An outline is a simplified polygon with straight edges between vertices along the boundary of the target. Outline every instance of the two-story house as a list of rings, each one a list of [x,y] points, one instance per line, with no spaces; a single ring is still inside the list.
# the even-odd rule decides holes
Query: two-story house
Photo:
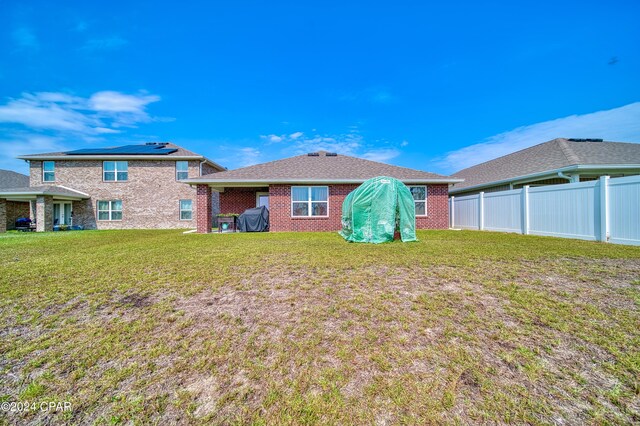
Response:
[[[24,188],[0,189],[0,216],[5,215],[7,202],[30,202],[31,219],[35,219],[37,231],[51,231],[57,226],[80,226],[85,229],[194,228],[196,190],[181,181],[225,170],[222,166],[200,155],[170,143],[148,143],[140,145],[131,145],[98,149],[81,149],[72,151],[27,155],[17,157],[30,163],[30,185]],[[216,212],[218,201],[217,194],[212,194],[212,217]]]

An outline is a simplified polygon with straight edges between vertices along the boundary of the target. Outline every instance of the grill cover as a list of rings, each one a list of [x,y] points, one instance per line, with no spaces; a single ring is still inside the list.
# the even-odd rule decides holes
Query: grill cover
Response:
[[[244,232],[265,232],[269,230],[269,210],[264,206],[248,209],[238,217],[237,223],[239,231]]]

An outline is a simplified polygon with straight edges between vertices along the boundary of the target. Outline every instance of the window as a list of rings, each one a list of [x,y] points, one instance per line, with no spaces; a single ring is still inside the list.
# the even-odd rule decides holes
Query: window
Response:
[[[54,182],[55,180],[55,162],[53,161],[43,161],[42,165],[43,171],[43,182]]]
[[[324,217],[328,216],[328,186],[314,186],[310,187],[304,186],[295,187],[291,187],[292,207],[292,217]]]
[[[180,200],[179,202],[180,216],[180,220],[191,220],[192,218],[192,200],[188,199],[190,200]]]
[[[416,216],[426,216],[427,214],[426,206],[427,196],[427,186],[409,186],[410,191],[413,195],[415,206],[415,212]]]
[[[268,210],[269,208],[269,193],[267,192],[256,192],[256,207],[258,207],[265,206]]]
[[[176,161],[176,178],[177,180],[181,180],[188,179],[188,161]]]
[[[122,220],[122,200],[112,200],[110,201],[98,201],[97,204],[98,216],[98,220],[105,221],[117,221]]]
[[[103,181],[128,181],[128,161],[103,161]]]

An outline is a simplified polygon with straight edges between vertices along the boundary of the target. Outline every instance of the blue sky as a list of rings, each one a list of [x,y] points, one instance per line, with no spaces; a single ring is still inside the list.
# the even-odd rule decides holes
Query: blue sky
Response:
[[[316,150],[324,149],[446,174],[482,161],[556,137],[593,137],[640,143],[640,1],[512,2],[268,2],[264,1],[208,2],[77,2],[0,1],[0,167],[26,172],[26,164],[12,158],[19,154],[150,141],[173,141],[231,168]]]

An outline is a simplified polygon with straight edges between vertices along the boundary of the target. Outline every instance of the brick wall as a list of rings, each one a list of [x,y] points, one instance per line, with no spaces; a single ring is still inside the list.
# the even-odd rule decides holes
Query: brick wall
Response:
[[[329,185],[329,216],[325,218],[291,218],[291,185],[271,185],[269,189],[270,219],[270,231],[336,231],[341,229],[341,218],[342,204],[346,196],[359,185]]]
[[[36,199],[36,230],[38,232],[53,231],[53,197],[46,195],[38,195]]]
[[[102,160],[67,160],[55,162],[55,182],[45,184],[61,185],[89,194],[91,199],[73,203],[73,223],[89,229],[177,228],[195,228],[196,189],[176,180],[175,160],[128,160],[128,180],[124,182],[103,182]],[[123,212],[121,221],[97,221],[97,200],[123,200]],[[42,161],[30,161],[30,186],[42,185]],[[191,220],[180,220],[179,203],[181,199],[193,199],[193,215]],[[200,176],[200,161],[189,161],[189,178]],[[218,194],[212,195],[212,214],[217,214]]]
[[[442,185],[427,185],[427,217],[416,217],[416,225],[417,229],[448,229],[449,225],[448,189],[448,184]]]
[[[6,201],[6,229],[9,230],[15,229],[15,223],[16,219],[23,217],[31,218],[30,211],[30,206],[29,202],[22,202]]]
[[[265,187],[266,188],[225,188],[224,192],[220,193],[220,213],[233,213],[242,214],[246,209],[255,208],[257,204],[256,193],[259,192],[269,192],[269,188]]]
[[[197,223],[196,229],[198,233],[207,233],[211,232],[212,224],[212,189],[207,185],[197,185],[196,187],[195,216]]]
[[[342,205],[346,196],[359,185],[353,184],[339,184],[337,185],[329,185],[329,216],[325,218],[291,218],[291,185],[270,185],[269,190],[270,231],[336,231],[341,229],[341,221]],[[428,185],[427,217],[416,217],[416,225],[418,229],[447,229],[449,221],[448,214],[448,184],[442,185]],[[266,192],[266,188],[227,188],[220,195],[221,213],[241,213],[248,208],[256,207],[256,192]]]
[[[7,228],[6,226],[7,224],[6,206],[7,202],[5,199],[0,199],[0,233],[2,233],[6,232]]]

